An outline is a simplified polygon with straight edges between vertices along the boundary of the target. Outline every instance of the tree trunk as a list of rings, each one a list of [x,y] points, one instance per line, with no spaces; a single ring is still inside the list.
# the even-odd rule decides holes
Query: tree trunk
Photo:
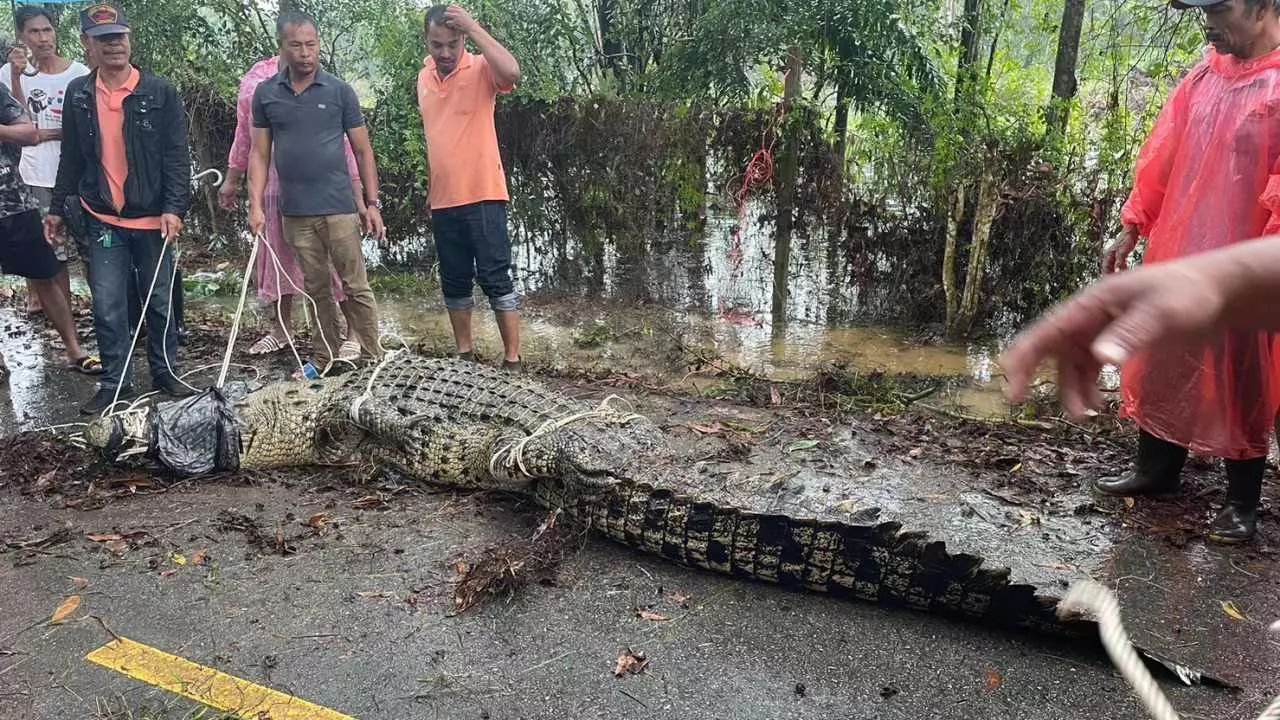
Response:
[[[986,82],[989,84],[991,79],[996,54],[1000,37],[1000,29],[1006,24],[1011,3],[1011,0],[1005,0],[1002,11],[991,41],[985,73]]]
[[[967,187],[961,183],[955,191],[949,211],[945,239],[942,278],[945,300],[945,326],[948,330],[955,325],[959,305],[959,294],[956,282],[956,260],[959,237],[966,209],[967,199]]]
[[[957,64],[956,85],[956,104],[962,106],[976,84],[976,72],[980,51],[980,37],[982,6],[982,0],[964,0],[960,45],[961,53]]]
[[[1080,42],[1085,11],[1085,0],[1065,0],[1055,64],[1051,99],[1047,114],[1047,129],[1050,136],[1061,136],[1065,134],[1068,125],[1070,103],[1076,95],[1078,87],[1076,75]]]
[[[964,290],[954,320],[947,329],[947,336],[953,340],[962,339],[970,332],[980,304],[986,261],[990,248],[991,231],[1001,206],[999,181],[994,172],[985,169],[979,182]]]
[[[848,143],[848,123],[850,100],[848,96],[848,82],[846,78],[847,70],[842,72],[837,82],[837,91],[834,114],[833,133],[835,138],[834,151],[839,165],[838,169],[839,173],[838,180],[843,184],[845,178],[847,163],[846,159]]]
[[[616,26],[620,15],[619,0],[598,0],[597,7],[597,19],[601,40],[602,66],[612,72],[618,84],[619,91],[625,90],[628,65],[624,46],[617,36]]]
[[[784,323],[789,289],[789,275],[794,206],[795,185],[797,173],[799,140],[793,133],[784,138],[783,152],[778,165],[777,186],[777,219],[775,227],[775,242],[772,314],[772,323]],[[784,118],[782,125],[784,133],[789,121],[785,119],[800,91],[803,62],[800,47],[792,46],[788,51],[786,82],[784,88],[783,106]]]

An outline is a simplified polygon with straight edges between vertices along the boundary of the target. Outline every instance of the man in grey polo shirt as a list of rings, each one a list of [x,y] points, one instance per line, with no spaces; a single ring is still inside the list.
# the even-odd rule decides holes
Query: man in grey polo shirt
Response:
[[[381,239],[385,239],[375,159],[356,95],[349,85],[319,68],[319,43],[316,22],[303,12],[282,12],[277,23],[280,54],[285,66],[277,77],[260,83],[253,98],[254,134],[249,170],[250,229],[256,236],[265,233],[264,199],[272,150],[280,187],[280,208],[286,240],[295,248],[303,274],[305,290],[317,304],[319,336],[313,339],[316,367],[323,373],[329,368],[339,344],[338,307],[331,294],[330,262],[340,277],[347,298],[341,305],[351,337],[359,341],[364,354],[376,359],[383,355],[379,341],[376,303],[366,275],[361,244],[361,227]],[[348,138],[358,165],[365,198],[354,198],[342,140]]]

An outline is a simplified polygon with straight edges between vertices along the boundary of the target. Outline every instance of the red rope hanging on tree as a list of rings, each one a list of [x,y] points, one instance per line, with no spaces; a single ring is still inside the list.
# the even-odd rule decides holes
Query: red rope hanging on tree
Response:
[[[737,223],[731,239],[731,244],[728,256],[729,266],[729,297],[734,298],[743,258],[742,239],[747,223],[747,205],[752,192],[773,182],[774,174],[774,152],[778,139],[778,130],[785,115],[784,105],[778,103],[772,120],[762,132],[761,147],[748,162],[742,174],[731,181],[726,189],[733,199],[737,212]],[[751,321],[756,313],[750,312],[743,318],[738,318],[742,313],[729,306],[723,295],[717,298],[718,311],[721,317],[732,320],[737,319]],[[732,189],[737,183],[737,190]]]

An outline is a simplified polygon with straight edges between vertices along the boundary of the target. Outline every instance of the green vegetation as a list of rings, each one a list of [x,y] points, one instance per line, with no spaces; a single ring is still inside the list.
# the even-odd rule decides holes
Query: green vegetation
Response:
[[[952,337],[979,331],[991,321],[1038,311],[1091,277],[1100,246],[1115,228],[1138,147],[1173,81],[1197,59],[1202,41],[1193,17],[1168,9],[1165,3],[1095,0],[477,0],[468,8],[521,59],[524,78],[516,92],[500,100],[499,133],[512,190],[516,238],[573,247],[582,264],[581,291],[595,292],[607,257],[642,259],[659,244],[700,250],[709,211],[729,211],[747,161],[762,147],[773,149],[775,174],[757,193],[777,222],[777,247],[819,236],[848,273],[827,282],[857,286],[863,314],[881,319],[942,323]],[[406,0],[301,0],[319,18],[328,66],[351,81],[363,95],[384,180],[394,243],[430,228],[425,205],[426,157],[413,87],[424,55],[420,4]],[[250,63],[273,52],[271,6],[234,0],[139,0],[129,3],[140,63],[178,82],[193,116],[193,150],[201,165],[222,166],[229,144],[236,82]],[[236,231],[215,210],[211,188],[204,195],[191,222],[212,236]],[[73,22],[63,30],[75,48]]]

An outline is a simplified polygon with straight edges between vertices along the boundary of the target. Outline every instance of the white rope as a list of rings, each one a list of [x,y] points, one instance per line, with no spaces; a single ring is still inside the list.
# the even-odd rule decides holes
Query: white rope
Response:
[[[297,294],[301,295],[305,302],[309,302],[314,310],[311,321],[327,351],[330,359],[329,364],[322,370],[322,374],[327,374],[337,359],[332,345],[326,336],[320,323],[318,305],[314,299],[294,282],[287,272],[283,272],[283,266],[276,252],[262,236],[258,236],[258,240],[262,242],[270,254],[277,276],[277,287],[279,287],[281,276],[288,281]],[[289,333],[287,328],[283,328],[283,318],[278,299],[277,304],[277,314],[289,344],[301,369],[303,364],[294,344],[293,338]],[[304,311],[306,306],[304,302]]]
[[[167,344],[167,332],[174,314],[173,307],[173,298],[179,266],[179,253],[175,250],[173,254],[173,261],[169,287],[170,310],[166,315],[165,323],[161,337],[162,352],[169,375],[194,392],[201,392],[201,389],[191,385],[184,380],[185,375],[178,375],[169,360]]]
[[[524,464],[524,451],[529,443],[559,429],[584,420],[599,420],[612,424],[624,425],[642,417],[632,411],[622,412],[609,407],[615,401],[627,402],[617,395],[609,395],[596,408],[583,411],[545,422],[531,433],[517,441],[498,449],[491,457],[489,463],[489,473],[495,476],[499,461],[510,472],[517,468],[525,477],[533,477]]]
[[[383,369],[399,351],[392,351],[384,354],[383,358],[374,368],[370,376],[363,393],[352,401],[351,407],[349,413],[353,421],[358,421],[358,415],[360,408],[365,400],[371,397],[374,383],[377,377]]]
[[[225,385],[226,376],[230,366],[233,348],[239,329],[253,268],[256,258],[260,237],[255,239],[250,254],[246,271],[243,278],[240,296],[233,319],[219,375],[214,387],[220,389]]]
[[[1108,588],[1089,580],[1075,582],[1065,597],[1059,602],[1058,615],[1087,610],[1093,614],[1099,627],[1101,641],[1116,668],[1133,689],[1148,712],[1156,720],[1180,720],[1178,715],[1133,647],[1122,624],[1118,599]],[[1260,715],[1259,720],[1280,720],[1280,697]],[[1280,621],[1271,626],[1271,632],[1280,632]]]
[[[136,348],[138,339],[143,325],[160,270],[170,243],[169,238],[164,238],[156,266],[153,270],[150,286],[142,305],[138,322],[134,330],[132,339],[124,360],[124,364],[116,386],[111,405],[104,409],[103,414],[107,414],[118,403],[121,392],[126,382],[133,353]],[[107,231],[116,234],[114,228]],[[133,272],[131,263],[128,271]],[[170,316],[172,313],[172,307],[170,307]]]

